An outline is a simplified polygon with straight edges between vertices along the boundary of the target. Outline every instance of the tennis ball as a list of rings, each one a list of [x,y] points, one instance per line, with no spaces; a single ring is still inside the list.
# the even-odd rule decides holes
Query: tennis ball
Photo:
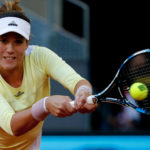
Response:
[[[134,83],[130,86],[130,87],[129,91],[131,96],[136,100],[140,101],[145,99],[148,95],[148,89],[146,85],[142,83],[138,82]]]

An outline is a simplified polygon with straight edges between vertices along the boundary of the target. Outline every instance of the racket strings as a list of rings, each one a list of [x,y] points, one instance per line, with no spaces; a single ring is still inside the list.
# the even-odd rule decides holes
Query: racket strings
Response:
[[[127,67],[126,67],[123,73],[124,73],[127,79],[128,80],[135,81],[139,80],[144,81],[147,83],[150,83],[147,81],[150,81],[150,61],[149,61],[144,65],[140,65],[140,66],[138,65],[133,67],[130,63]]]
[[[129,94],[129,88],[133,83],[140,82],[144,83],[147,87],[150,92],[150,53],[143,53],[134,57],[128,61],[126,63],[122,69],[121,68],[120,75],[121,81],[122,81],[120,85],[122,90],[122,93],[126,93],[127,91]],[[126,97],[128,96],[124,94],[125,96],[130,102],[138,107],[146,109],[148,111],[150,111],[150,94],[148,94],[148,95],[145,99],[141,101],[137,101],[130,97],[131,98]]]

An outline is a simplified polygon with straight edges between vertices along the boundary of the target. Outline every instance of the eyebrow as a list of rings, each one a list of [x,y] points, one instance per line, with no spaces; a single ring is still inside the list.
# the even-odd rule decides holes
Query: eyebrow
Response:
[[[23,38],[21,39],[25,38],[21,35],[17,33],[14,33],[16,38]],[[6,37],[11,33],[5,33],[7,34],[0,35],[0,37]]]

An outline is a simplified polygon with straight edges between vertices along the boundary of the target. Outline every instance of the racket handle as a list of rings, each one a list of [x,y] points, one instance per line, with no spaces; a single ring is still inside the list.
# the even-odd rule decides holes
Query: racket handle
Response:
[[[74,102],[75,101],[71,101],[70,104],[73,108],[75,107]]]
[[[88,96],[86,100],[88,104],[94,104],[95,103],[94,98],[95,100],[95,96],[91,95],[92,96]],[[70,104],[73,108],[75,107],[74,102],[75,101],[71,101]]]

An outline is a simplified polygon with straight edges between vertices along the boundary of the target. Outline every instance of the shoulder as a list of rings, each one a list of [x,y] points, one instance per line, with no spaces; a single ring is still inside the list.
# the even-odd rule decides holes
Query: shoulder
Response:
[[[57,62],[61,60],[61,58],[54,52],[50,49],[49,48],[36,45],[30,45],[25,52],[25,63],[29,63],[30,65],[33,64],[38,66],[40,65],[45,66],[45,63],[47,66],[47,64],[51,65],[49,64],[54,64],[54,62]]]
[[[46,47],[35,45],[29,45],[29,46],[25,52],[25,56],[41,56],[39,57],[43,56],[44,56],[44,57],[48,55],[49,56],[51,55],[51,56],[57,55],[54,53],[56,52],[54,52],[50,49]],[[47,54],[51,54],[49,55]]]
[[[25,50],[25,55],[28,56],[29,56],[35,53],[39,53],[42,52],[50,50],[49,49],[45,47],[43,47],[36,45],[29,45],[26,51]]]

